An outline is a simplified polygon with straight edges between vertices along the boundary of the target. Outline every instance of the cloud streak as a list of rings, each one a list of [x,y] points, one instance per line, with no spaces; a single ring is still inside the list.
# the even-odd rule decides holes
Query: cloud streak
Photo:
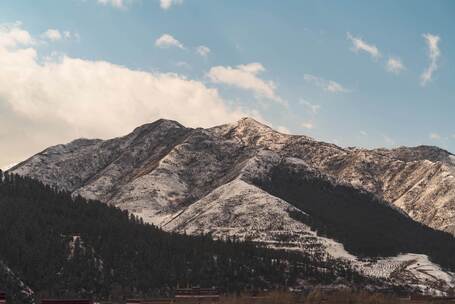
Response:
[[[305,81],[314,85],[322,88],[326,91],[333,93],[347,93],[351,91],[349,90],[342,85],[335,81],[331,80],[327,80],[318,76],[317,76],[310,74],[304,74],[304,79]]]
[[[428,48],[428,56],[430,61],[429,65],[425,71],[421,75],[421,85],[424,86],[430,81],[432,80],[433,74],[438,68],[438,60],[441,54],[439,47],[440,37],[429,33],[427,33],[422,35]]]
[[[310,130],[314,128],[314,124],[311,122],[303,122],[301,125],[303,128],[308,129]]]
[[[183,0],[160,0],[160,5],[161,9],[166,10],[170,9],[173,5],[183,4]]]
[[[116,8],[125,8],[126,6],[126,1],[124,0],[97,0],[97,2],[103,5],[110,5]]]
[[[319,113],[321,106],[317,104],[313,104],[305,100],[306,99],[301,99],[299,103],[303,105],[305,110],[311,114],[315,114]]]
[[[358,37],[353,36],[352,34],[348,32],[347,34],[347,38],[352,42],[352,51],[357,53],[361,51],[368,53],[373,59],[377,59],[381,57],[381,54],[379,50],[375,45],[367,43],[367,42],[362,39]]]

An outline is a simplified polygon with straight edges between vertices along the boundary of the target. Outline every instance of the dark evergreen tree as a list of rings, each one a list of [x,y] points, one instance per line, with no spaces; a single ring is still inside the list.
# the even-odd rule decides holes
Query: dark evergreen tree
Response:
[[[291,286],[300,278],[326,283],[334,282],[341,276],[353,281],[360,281],[361,277],[344,262],[303,254],[264,249],[252,243],[235,240],[215,241],[209,236],[203,235],[192,237],[165,232],[153,226],[145,224],[125,211],[94,201],[88,201],[80,197],[73,198],[70,193],[58,191],[29,178],[6,174],[0,183],[0,261],[4,261],[37,295],[57,297],[92,297],[96,298],[148,296],[169,296],[176,286],[190,286],[197,285],[207,287],[216,286],[227,292]],[[6,279],[0,276],[0,286],[6,284]]]
[[[412,219],[392,207],[386,202],[368,192],[361,191],[350,186],[335,184],[319,176],[316,176],[284,166],[276,166],[267,179],[255,181],[257,185],[274,195],[285,200],[312,216],[306,216],[296,212],[290,213],[294,218],[307,224],[317,231],[319,235],[326,236],[342,243],[347,250],[360,257],[376,257],[395,256],[401,253],[418,253],[428,255],[432,261],[452,271],[455,270],[455,239],[451,234],[435,230],[412,220]]]

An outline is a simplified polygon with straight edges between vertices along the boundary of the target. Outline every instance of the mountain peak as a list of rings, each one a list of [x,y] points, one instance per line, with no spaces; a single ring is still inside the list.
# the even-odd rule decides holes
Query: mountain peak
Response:
[[[149,132],[156,129],[163,129],[163,130],[179,128],[177,129],[186,129],[183,125],[178,122],[174,120],[164,119],[159,119],[151,123],[147,123],[135,128],[131,134],[141,134],[145,132]]]
[[[266,132],[276,132],[276,131],[267,125],[264,124],[251,117],[244,117],[239,120],[234,124],[235,128],[240,129],[248,129],[249,132],[253,131],[254,132],[261,131],[261,133]]]
[[[259,125],[265,125],[259,122],[255,119],[251,117],[243,117],[237,121],[237,124],[244,123],[244,124]]]

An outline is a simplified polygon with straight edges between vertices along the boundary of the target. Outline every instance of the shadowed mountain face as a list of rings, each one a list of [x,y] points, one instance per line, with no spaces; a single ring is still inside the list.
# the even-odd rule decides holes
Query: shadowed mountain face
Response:
[[[436,265],[431,263],[426,257],[454,271],[455,240],[451,235],[427,227],[455,234],[455,157],[446,151],[433,147],[424,147],[370,150],[340,147],[304,136],[282,134],[250,118],[244,118],[237,122],[206,129],[191,129],[171,120],[161,120],[139,127],[126,136],[107,140],[78,139],[68,144],[51,147],[12,168],[10,172],[28,176],[89,199],[95,199],[125,209],[166,230],[191,234],[210,233],[216,238],[235,237],[262,243],[268,246],[297,250],[351,260],[362,272],[378,277],[391,278],[408,284],[411,277],[414,285],[455,287],[454,274],[444,272]],[[384,257],[393,257],[368,263],[358,257]],[[411,255],[396,256],[401,253],[421,254],[426,256]]]

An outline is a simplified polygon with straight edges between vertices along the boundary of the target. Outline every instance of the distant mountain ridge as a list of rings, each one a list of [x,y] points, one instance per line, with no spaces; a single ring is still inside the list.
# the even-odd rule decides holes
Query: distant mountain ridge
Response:
[[[12,168],[11,172],[32,177],[61,189],[125,209],[166,230],[192,234],[210,233],[217,238],[232,236],[263,243],[269,246],[316,252],[349,259],[367,272],[384,275],[374,267],[387,262],[381,260],[368,266],[355,256],[370,256],[395,255],[401,252],[426,254],[446,267],[452,268],[447,255],[452,253],[452,236],[422,228],[405,216],[438,230],[455,234],[455,157],[447,151],[434,147],[421,146],[413,148],[381,149],[370,150],[340,147],[304,136],[282,134],[250,118],[244,118],[235,123],[204,129],[186,128],[176,121],[160,120],[137,128],[129,135],[104,141],[100,140],[79,139],[68,144],[51,147]],[[351,227],[345,223],[361,221],[372,239],[379,238],[376,249],[369,250],[363,243],[366,239],[366,234],[349,237],[340,233],[340,227]],[[402,265],[419,265],[414,256],[406,256],[392,263],[395,270],[416,271]],[[352,207],[352,213],[338,208],[343,215],[342,222],[332,215],[330,205]],[[433,239],[436,244],[446,244],[437,250],[421,243]],[[424,280],[437,281],[432,288],[437,285],[442,275],[432,275]],[[443,281],[448,287],[455,282],[450,273]],[[394,225],[380,230],[381,224],[392,218]],[[398,237],[409,238],[406,242],[397,242]],[[366,219],[379,224],[370,227]],[[348,203],[364,201],[365,205]],[[356,214],[368,215],[357,219]],[[437,272],[437,266],[428,266]],[[422,276],[414,284],[421,283]]]

